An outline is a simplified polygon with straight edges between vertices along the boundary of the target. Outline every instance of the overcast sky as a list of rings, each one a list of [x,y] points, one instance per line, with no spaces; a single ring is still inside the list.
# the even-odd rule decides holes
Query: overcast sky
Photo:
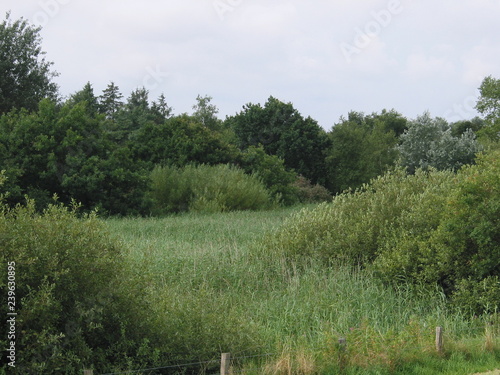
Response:
[[[113,80],[126,98],[132,90],[142,86],[149,90],[151,101],[163,93],[176,114],[191,112],[197,95],[211,95],[221,118],[238,113],[245,103],[264,103],[270,95],[291,103],[304,115],[315,119],[327,130],[350,111],[379,112],[383,109],[394,109],[411,119],[428,110],[434,116],[440,116],[452,121],[474,117],[478,113],[473,109],[481,81],[488,74],[500,79],[500,0],[494,0],[163,0],[2,0],[0,7],[11,11],[14,19],[22,17],[42,27],[43,47],[59,75],[57,82],[63,95],[74,93],[90,81],[97,95]]]

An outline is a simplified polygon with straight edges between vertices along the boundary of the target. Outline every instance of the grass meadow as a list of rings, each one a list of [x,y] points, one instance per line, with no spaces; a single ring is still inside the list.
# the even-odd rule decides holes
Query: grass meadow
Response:
[[[232,370],[234,374],[467,374],[500,368],[499,319],[466,316],[448,308],[445,296],[438,290],[429,290],[415,286],[389,287],[365,270],[341,266],[327,267],[321,262],[296,265],[286,263],[277,255],[261,246],[262,240],[277,228],[294,212],[309,207],[294,207],[267,211],[202,214],[191,213],[160,218],[113,218],[104,220],[109,232],[120,241],[130,268],[143,282],[151,305],[143,313],[153,315],[160,335],[170,342],[173,363],[215,361],[222,352],[231,352],[234,359]],[[206,364],[188,369],[179,367],[178,373],[215,373],[216,367]],[[444,330],[444,350],[439,354],[435,348],[435,326],[442,326]],[[339,338],[346,338],[346,347],[339,344]]]

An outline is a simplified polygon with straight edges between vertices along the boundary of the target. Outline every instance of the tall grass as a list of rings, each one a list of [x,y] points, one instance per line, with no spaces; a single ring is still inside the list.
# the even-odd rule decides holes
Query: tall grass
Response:
[[[499,354],[498,331],[485,337],[484,322],[449,311],[445,297],[438,289],[402,285],[397,288],[387,286],[368,271],[346,266],[325,267],[324,263],[313,259],[296,267],[270,248],[259,246],[267,232],[275,230],[288,217],[296,212],[298,207],[264,212],[236,212],[213,214],[187,214],[155,219],[107,219],[109,230],[123,241],[127,259],[136,265],[135,270],[150,279],[149,297],[153,302],[159,335],[164,335],[172,349],[202,359],[214,359],[220,352],[227,351],[238,357],[267,354],[253,359],[243,359],[234,363],[241,372],[251,374],[316,374],[357,373],[431,373],[426,367],[453,367],[451,363],[463,361],[459,357],[470,358],[478,370],[490,367]],[[445,326],[447,351],[443,357],[434,352],[434,330],[437,325]],[[347,338],[347,349],[342,352],[338,345],[339,337]],[[411,372],[418,367],[420,372]]]

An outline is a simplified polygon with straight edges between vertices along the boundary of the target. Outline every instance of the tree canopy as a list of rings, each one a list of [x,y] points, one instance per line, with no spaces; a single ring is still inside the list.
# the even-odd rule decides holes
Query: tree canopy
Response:
[[[251,146],[262,146],[268,154],[277,156],[283,159],[287,167],[293,169],[298,173],[309,179],[314,183],[325,183],[325,176],[324,153],[330,143],[325,131],[310,117],[305,118],[293,107],[292,103],[285,103],[271,96],[263,107],[259,104],[246,104],[241,112],[225,120],[233,130],[236,136],[238,146],[243,150]]]
[[[0,114],[4,114],[15,108],[20,109],[36,110],[41,99],[46,98],[56,99],[58,86],[51,80],[59,74],[51,70],[53,63],[46,60],[45,53],[41,47],[40,29],[29,24],[27,20],[21,19],[13,21],[10,16],[8,12],[5,19],[0,25]]]

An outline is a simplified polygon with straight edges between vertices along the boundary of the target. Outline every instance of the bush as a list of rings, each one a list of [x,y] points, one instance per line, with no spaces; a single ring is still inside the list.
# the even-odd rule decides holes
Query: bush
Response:
[[[380,247],[383,243],[386,230],[391,225],[397,226],[406,210],[416,204],[422,199],[422,195],[429,185],[443,183],[449,179],[451,172],[438,172],[431,175],[421,171],[413,176],[409,176],[401,169],[397,169],[378,178],[354,192],[344,193],[334,197],[332,203],[323,203],[313,209],[305,209],[293,216],[275,233],[266,239],[265,246],[271,251],[280,251],[287,258],[300,258],[304,256],[311,256],[322,259],[326,262],[341,260],[350,264],[369,263],[374,260]]]
[[[152,173],[152,195],[156,205],[155,213],[179,212],[189,210],[201,212],[219,212],[239,210],[256,210],[270,207],[271,202],[269,193],[261,181],[256,176],[246,175],[242,169],[228,165],[209,166],[205,165],[196,166],[190,165],[181,169],[174,167],[156,167]]]
[[[259,147],[251,146],[242,152],[242,168],[249,174],[254,174],[260,178],[275,200],[286,206],[298,203],[298,190],[294,183],[297,177],[295,172],[287,170],[282,159],[277,156],[267,154],[262,146]]]
[[[318,184],[312,186],[311,182],[302,176],[298,176],[296,180],[293,185],[297,190],[297,194],[301,203],[312,203],[329,202],[332,200],[332,196],[326,188]]]
[[[500,168],[500,151],[494,151],[478,157],[478,165],[463,167],[457,175],[450,171],[428,171],[417,170],[415,174],[407,176],[400,170],[386,174],[356,192],[335,197],[331,204],[323,204],[312,210],[304,210],[293,217],[272,236],[267,238],[265,245],[270,251],[277,248],[287,260],[308,257],[320,258],[327,262],[340,261],[353,265],[360,264],[375,270],[381,279],[391,283],[402,281],[441,287],[448,296],[460,307],[477,313],[491,312],[500,307],[498,278],[500,274]]]
[[[455,307],[465,310],[470,313],[482,314],[487,313],[491,314],[492,313],[498,312],[500,297],[500,278],[497,276],[489,276],[479,281],[472,278],[462,279],[457,282],[456,288],[453,294],[453,303]]]
[[[492,281],[500,275],[500,265],[497,261],[500,257],[500,151],[478,156],[478,165],[464,167],[458,174],[447,192],[436,193],[435,200],[425,199],[410,210],[412,214],[400,228],[390,234],[375,264],[386,279],[403,275],[413,281],[439,284],[447,294],[459,300],[461,307],[479,312],[492,311],[500,306],[500,301],[497,297],[500,287]],[[474,299],[466,298],[465,285],[475,290]]]
[[[15,374],[54,373],[77,374],[85,367],[96,367],[107,370],[126,368],[128,361],[137,367],[153,362],[154,351],[150,350],[148,356],[140,358],[137,354],[140,348],[148,345],[142,338],[149,336],[148,318],[140,315],[147,307],[141,282],[137,279],[132,281],[120,250],[120,244],[114,241],[104,232],[102,224],[93,213],[78,219],[76,212],[57,205],[50,205],[42,214],[37,214],[33,202],[29,201],[26,207],[18,206],[12,210],[2,206],[0,214],[0,260],[3,265],[11,264],[15,269],[16,354]],[[6,325],[2,325],[1,344],[5,349],[7,336]],[[4,291],[7,285],[7,272],[1,272],[0,285]],[[8,305],[4,302],[1,307],[2,314],[6,317]]]

